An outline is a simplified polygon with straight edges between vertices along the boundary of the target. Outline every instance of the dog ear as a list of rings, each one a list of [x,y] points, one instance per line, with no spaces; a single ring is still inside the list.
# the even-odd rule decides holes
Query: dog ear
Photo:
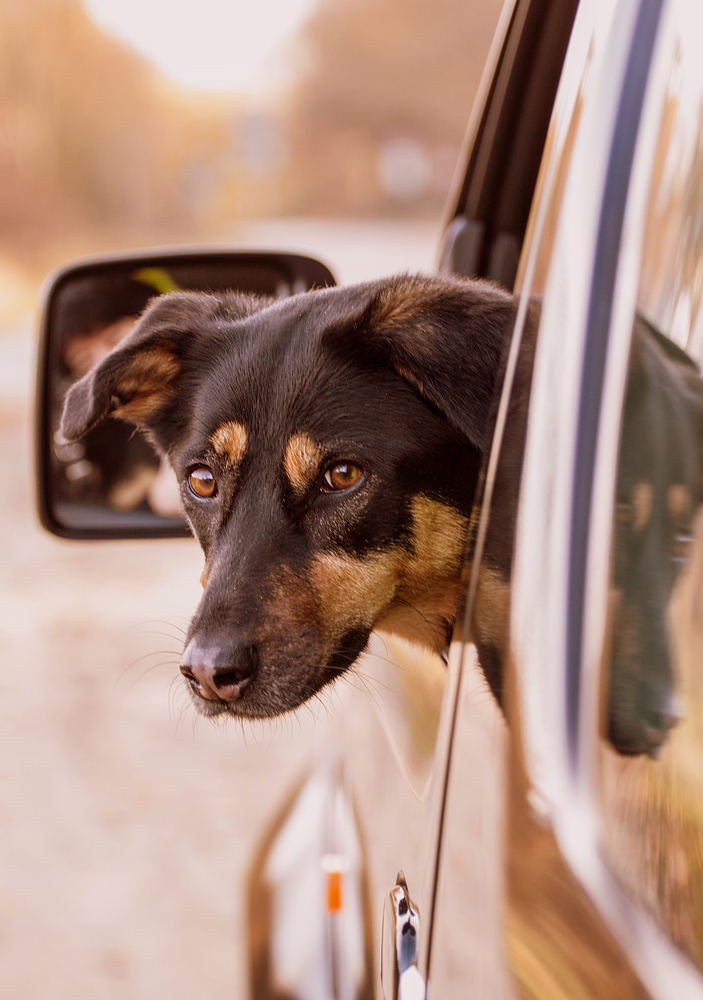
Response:
[[[504,350],[514,322],[517,299],[494,283],[437,277],[400,276],[373,286],[362,320],[355,324],[354,338],[375,352],[418,392],[425,403],[439,412],[477,447],[483,449],[495,384]]]
[[[203,336],[214,336],[224,323],[238,320],[265,306],[270,300],[232,293],[221,296],[198,293],[174,293],[158,297],[146,309],[130,333],[108,354],[70,389],[65,398],[60,431],[68,441],[80,438],[109,414],[130,422],[143,429],[148,428],[173,400],[195,346]]]

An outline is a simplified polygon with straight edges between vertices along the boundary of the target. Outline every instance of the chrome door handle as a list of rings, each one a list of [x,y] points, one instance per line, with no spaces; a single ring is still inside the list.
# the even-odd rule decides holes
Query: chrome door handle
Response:
[[[397,877],[397,884],[390,893],[386,904],[383,927],[381,970],[382,983],[385,1000],[426,1000],[426,984],[417,967],[420,922],[418,911],[409,894],[404,874],[400,871]]]

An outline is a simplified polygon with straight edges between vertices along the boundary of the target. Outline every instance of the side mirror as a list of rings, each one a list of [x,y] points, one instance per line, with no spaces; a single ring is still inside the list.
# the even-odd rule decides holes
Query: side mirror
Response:
[[[284,253],[181,249],[165,249],[127,255],[112,255],[69,263],[49,277],[45,287],[41,320],[37,389],[36,449],[39,514],[44,528],[64,538],[91,539],[178,537],[191,534],[180,513],[176,481],[144,436],[120,420],[108,419],[78,442],[66,442],[60,434],[59,423],[64,398],[68,388],[126,335],[151,298],[175,290],[202,291],[236,290],[280,297],[336,283],[326,265],[305,256]]]

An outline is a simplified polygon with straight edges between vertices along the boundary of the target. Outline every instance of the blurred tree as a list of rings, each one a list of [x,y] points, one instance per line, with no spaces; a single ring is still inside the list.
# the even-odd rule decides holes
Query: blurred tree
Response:
[[[438,211],[443,204],[502,0],[341,0],[323,0],[300,34],[303,55],[296,83],[274,105],[244,106],[242,99],[190,97],[167,82],[145,59],[103,32],[88,18],[80,0],[0,0],[0,254],[44,268],[66,254],[111,246],[217,237],[225,225],[243,216],[284,213],[355,214]]]
[[[87,16],[79,0],[0,0],[0,246],[23,255],[50,241],[81,242],[76,234],[122,232],[128,240],[151,242],[162,232],[193,228],[204,209],[203,199],[193,198],[189,180],[195,164],[215,159],[226,138],[221,108],[187,99],[168,86],[143,58],[101,32]]]
[[[289,125],[292,152],[289,195],[299,211],[339,211],[364,212],[435,208],[443,203],[503,0],[352,0],[323,0],[301,34],[304,68],[289,105]]]

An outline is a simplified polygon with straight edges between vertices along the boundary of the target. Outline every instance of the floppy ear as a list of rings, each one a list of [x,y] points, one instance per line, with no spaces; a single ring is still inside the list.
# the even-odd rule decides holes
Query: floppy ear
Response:
[[[498,286],[488,282],[435,277],[400,276],[373,286],[372,294],[355,334],[367,348],[381,355],[399,375],[412,385],[427,404],[440,412],[479,449],[483,449],[494,389],[504,349],[514,321],[517,299]]]
[[[217,296],[200,293],[174,293],[159,297],[147,308],[130,333],[88,373],[71,387],[65,399],[60,431],[68,441],[80,438],[109,414],[130,422],[143,429],[149,427],[173,400],[196,344],[205,336],[214,336],[227,323],[243,318],[268,304],[269,300],[233,293]]]

